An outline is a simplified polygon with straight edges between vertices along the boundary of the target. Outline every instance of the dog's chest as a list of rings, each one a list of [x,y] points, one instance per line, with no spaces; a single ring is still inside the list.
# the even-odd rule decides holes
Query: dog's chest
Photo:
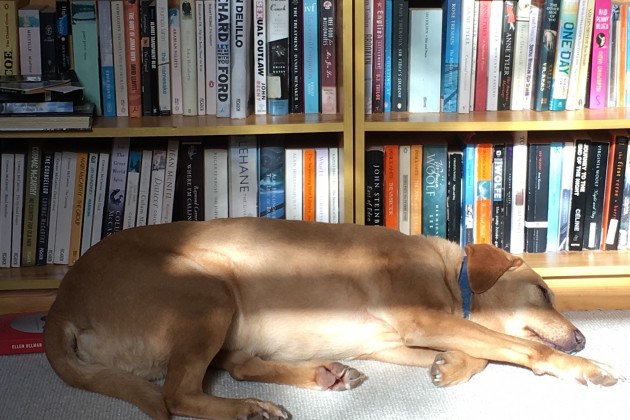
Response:
[[[251,316],[241,314],[226,342],[224,347],[234,350],[242,350],[267,359],[284,360],[338,360],[355,358],[395,347],[401,344],[400,336],[386,323],[366,313],[358,313],[339,311],[294,311],[285,310]]]

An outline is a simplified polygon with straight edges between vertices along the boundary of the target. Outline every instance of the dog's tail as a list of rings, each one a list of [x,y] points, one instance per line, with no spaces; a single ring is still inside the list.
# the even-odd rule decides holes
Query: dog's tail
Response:
[[[132,403],[154,419],[170,419],[170,414],[166,407],[163,397],[158,386],[145,379],[120,369],[91,364],[80,359],[77,354],[77,339],[78,329],[74,324],[53,316],[49,313],[45,323],[44,332],[44,344],[47,357],[54,371],[69,385],[95,392],[100,393]]]

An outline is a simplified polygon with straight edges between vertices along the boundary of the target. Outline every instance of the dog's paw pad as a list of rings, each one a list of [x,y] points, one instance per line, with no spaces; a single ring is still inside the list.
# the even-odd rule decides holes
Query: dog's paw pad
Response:
[[[358,386],[365,381],[366,377],[360,371],[342,364],[337,362],[324,366],[318,367],[316,373],[316,383],[323,389],[339,391],[352,389]]]
[[[241,413],[236,416],[237,420],[285,420],[289,419],[289,415],[282,407],[270,402],[253,399],[246,399],[241,407]]]

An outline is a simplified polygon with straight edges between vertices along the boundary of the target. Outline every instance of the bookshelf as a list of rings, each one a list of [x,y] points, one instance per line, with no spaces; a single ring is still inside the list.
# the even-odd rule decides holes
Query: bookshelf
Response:
[[[630,108],[607,108],[595,110],[586,109],[582,111],[510,111],[472,112],[467,114],[449,113],[365,113],[365,89],[364,85],[365,71],[363,64],[365,60],[364,2],[356,1],[354,11],[354,61],[361,64],[355,66],[354,106],[355,122],[354,140],[355,154],[355,223],[365,223],[365,153],[368,147],[387,139],[394,142],[416,135],[434,135],[438,133],[448,138],[470,132],[515,131],[547,131],[629,129]],[[557,306],[563,310],[608,309],[630,309],[630,250],[617,251],[596,251],[562,252],[539,254],[522,254],[523,258],[547,281],[555,293]]]
[[[146,116],[139,118],[117,117],[97,117],[90,132],[0,132],[0,140],[42,138],[57,143],[86,144],[97,139],[123,137],[150,139],[175,136],[183,139],[194,136],[203,136],[211,140],[213,136],[245,135],[288,134],[290,139],[299,139],[299,146],[304,147],[302,138],[308,138],[310,148],[317,146],[320,137],[323,145],[336,141],[343,158],[343,207],[342,222],[353,222],[354,218],[353,116],[352,107],[353,65],[352,0],[339,0],[336,15],[337,42],[336,46],[337,92],[337,114],[332,115],[316,114],[292,114],[280,116],[252,115],[244,119],[218,118],[211,116]],[[54,298],[55,291],[68,268],[64,266],[48,266],[0,269],[0,313],[47,308]],[[54,5],[54,0],[31,0],[34,4]],[[289,139],[287,146],[292,146]]]

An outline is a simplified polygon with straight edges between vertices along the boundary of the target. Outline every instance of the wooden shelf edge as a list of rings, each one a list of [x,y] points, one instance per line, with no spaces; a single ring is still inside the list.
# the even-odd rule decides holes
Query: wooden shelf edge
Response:
[[[563,311],[574,310],[613,310],[630,309],[630,276],[618,278],[603,278],[548,280],[546,282],[554,292],[556,308]]]

